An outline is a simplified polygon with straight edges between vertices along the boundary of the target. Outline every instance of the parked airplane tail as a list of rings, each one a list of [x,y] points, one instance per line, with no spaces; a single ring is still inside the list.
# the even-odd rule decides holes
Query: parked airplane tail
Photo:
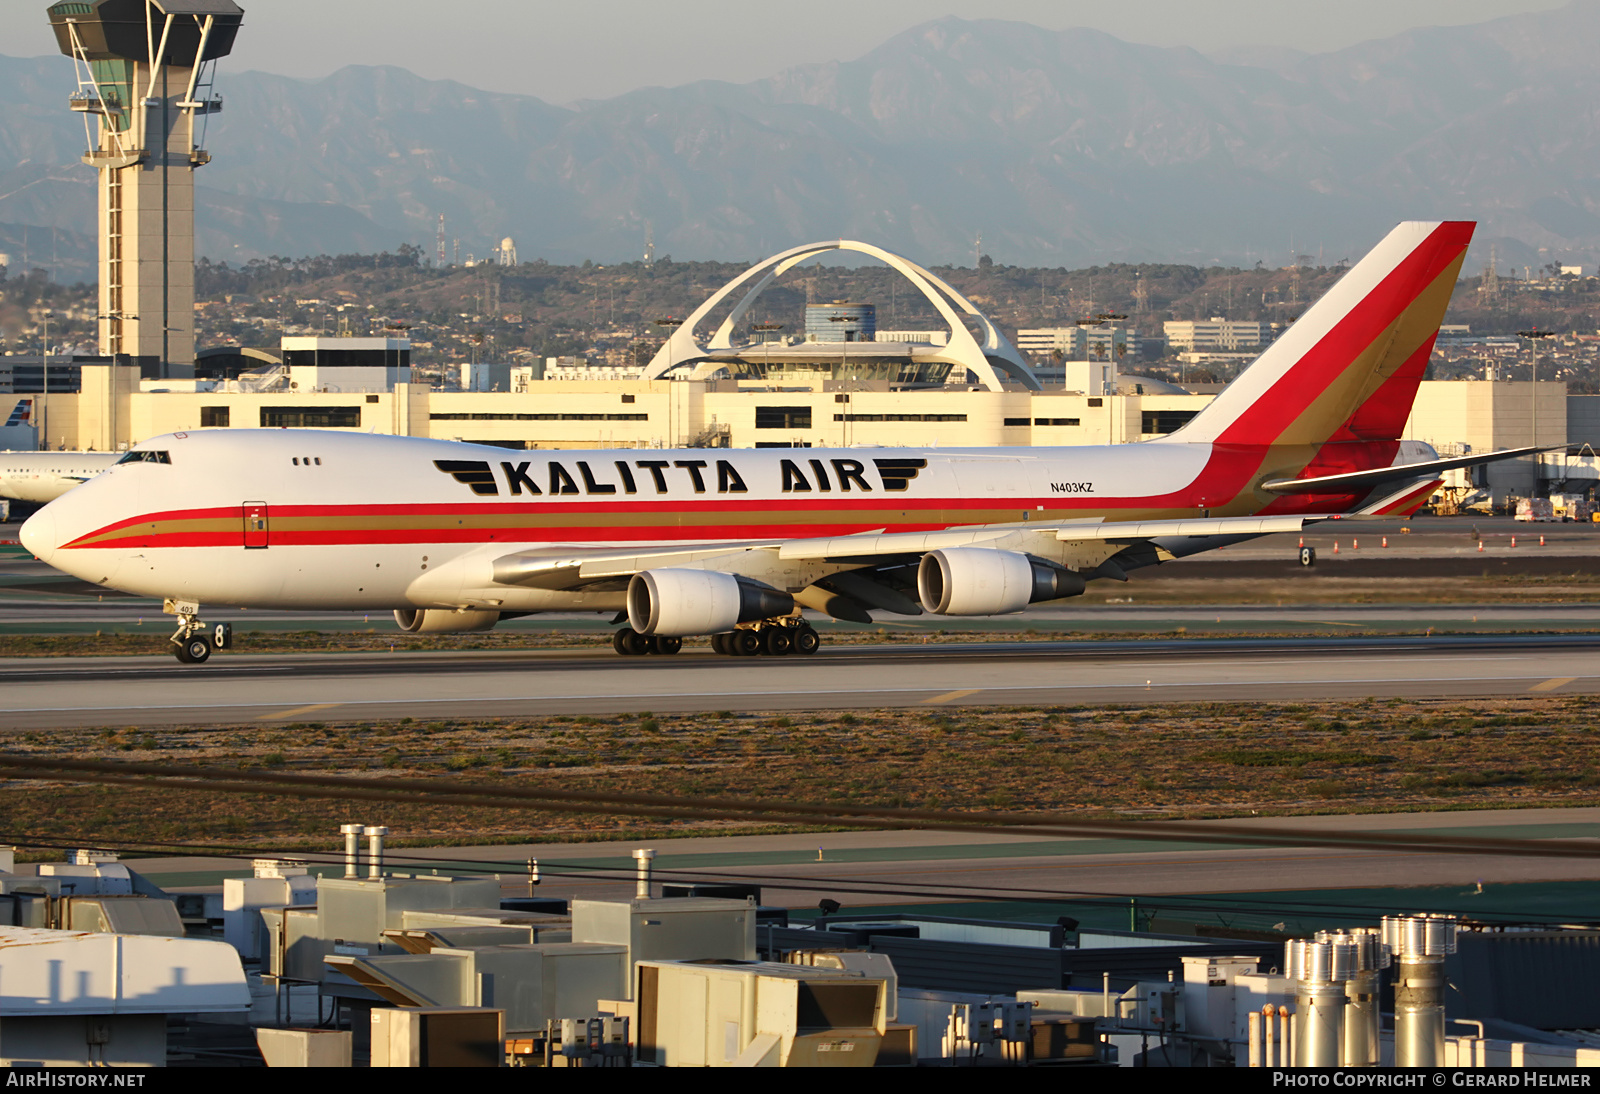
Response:
[[[32,400],[27,398],[18,399],[4,427],[24,426],[30,424],[30,417],[32,405]]]
[[[1427,364],[1475,226],[1473,222],[1403,222],[1328,291],[1226,389],[1170,440],[1262,445],[1323,445],[1329,442],[1396,442],[1400,437]]]

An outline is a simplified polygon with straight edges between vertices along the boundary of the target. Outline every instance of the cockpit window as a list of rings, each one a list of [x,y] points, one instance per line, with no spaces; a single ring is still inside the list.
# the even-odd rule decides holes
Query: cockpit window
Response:
[[[169,451],[142,450],[128,451],[117,463],[124,464],[138,462],[148,462],[171,465]]]

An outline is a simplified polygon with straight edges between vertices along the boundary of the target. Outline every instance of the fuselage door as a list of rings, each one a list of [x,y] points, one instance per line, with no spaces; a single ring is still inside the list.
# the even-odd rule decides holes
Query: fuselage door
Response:
[[[267,548],[269,544],[268,505],[263,502],[246,502],[243,506],[243,546],[248,549]]]

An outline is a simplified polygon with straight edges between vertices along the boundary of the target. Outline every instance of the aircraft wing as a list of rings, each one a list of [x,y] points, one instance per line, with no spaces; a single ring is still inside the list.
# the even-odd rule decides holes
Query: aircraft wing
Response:
[[[1180,537],[1247,537],[1302,530],[1307,525],[1335,517],[1317,515],[1132,521],[1044,521],[904,533],[871,532],[802,540],[713,543],[666,548],[608,547],[535,548],[503,555],[492,562],[495,582],[562,590],[620,580],[647,569],[670,568],[710,569],[738,573],[748,570],[770,571],[774,564],[857,564],[869,566],[891,557],[917,556],[935,550],[959,547],[988,547],[1026,551],[1031,538],[1065,542],[1099,541],[1121,545]]]
[[[1098,540],[1120,544],[1168,537],[1223,536],[1245,537],[1302,530],[1306,526],[1331,516],[1297,516],[1222,518],[1187,518],[1174,520],[1033,522],[910,533],[869,533],[819,539],[787,541],[778,548],[779,559],[798,561],[841,561],[892,555],[908,555],[948,548],[974,546],[1001,546],[1003,541],[1021,535],[1045,533],[1062,542]]]

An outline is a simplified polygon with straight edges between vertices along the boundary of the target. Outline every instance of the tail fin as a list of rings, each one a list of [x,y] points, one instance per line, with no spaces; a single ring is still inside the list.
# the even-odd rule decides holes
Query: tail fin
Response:
[[[30,414],[33,400],[25,398],[18,400],[4,426],[9,427],[20,426],[30,424]]]
[[[1319,445],[1331,441],[1393,441],[1401,436],[1476,224],[1472,222],[1409,222],[1399,225],[1306,312],[1207,407],[1169,439],[1249,444]]]

